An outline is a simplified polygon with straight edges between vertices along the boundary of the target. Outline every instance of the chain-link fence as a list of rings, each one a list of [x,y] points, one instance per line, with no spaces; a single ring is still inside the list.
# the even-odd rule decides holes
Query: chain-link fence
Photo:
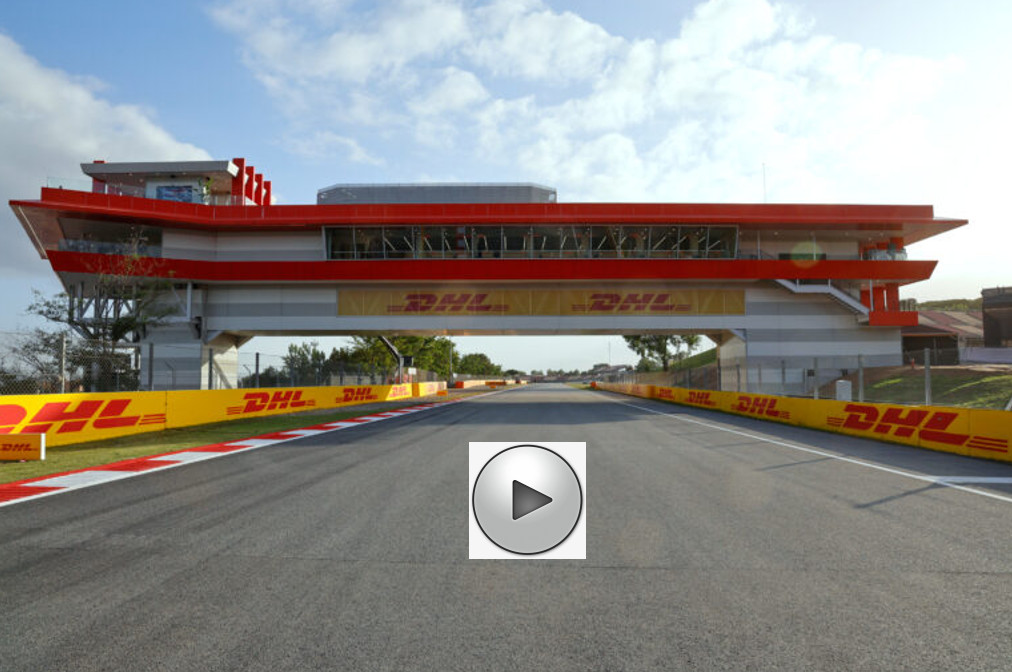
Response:
[[[220,349],[199,344],[164,344],[116,345],[83,339],[71,333],[33,332],[0,332],[0,395],[159,390],[326,386],[438,381],[442,379],[437,373],[408,367],[399,371],[396,366],[358,363],[331,358],[262,353],[255,350]]]
[[[919,349],[903,352],[900,359],[895,356],[862,356],[759,358],[726,358],[717,363],[696,368],[663,372],[626,372],[607,376],[607,382],[630,382],[700,389],[734,391],[746,393],[915,405],[943,405],[1011,410],[1012,404],[1012,366],[1005,364],[983,364],[961,363],[961,352],[956,349]]]
[[[127,347],[77,338],[69,334],[55,334],[39,331],[35,332],[0,332],[0,395],[137,390],[139,385],[140,353],[136,347]]]

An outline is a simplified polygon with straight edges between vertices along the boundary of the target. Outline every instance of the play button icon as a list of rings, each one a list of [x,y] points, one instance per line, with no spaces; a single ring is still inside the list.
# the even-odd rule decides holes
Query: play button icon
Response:
[[[583,507],[583,491],[579,478],[571,465],[559,454],[545,447],[531,444],[518,444],[501,450],[484,463],[474,480],[471,496],[474,519],[484,536],[501,549],[518,555],[537,555],[553,549],[567,539],[579,523]]]
[[[513,484],[513,519],[515,520],[524,516],[552,502],[552,498],[514,479]]]

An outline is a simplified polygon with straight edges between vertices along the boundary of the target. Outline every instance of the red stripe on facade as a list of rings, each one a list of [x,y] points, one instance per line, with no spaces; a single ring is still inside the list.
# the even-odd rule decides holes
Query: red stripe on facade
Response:
[[[442,282],[570,280],[747,280],[792,279],[884,280],[906,283],[930,278],[937,261],[876,261],[854,260],[797,261],[787,260],[684,260],[650,259],[449,259],[350,261],[212,261],[155,258],[129,259],[120,256],[64,251],[49,251],[48,256],[53,269],[59,273],[118,274],[200,281],[229,282],[260,281],[414,281]]]

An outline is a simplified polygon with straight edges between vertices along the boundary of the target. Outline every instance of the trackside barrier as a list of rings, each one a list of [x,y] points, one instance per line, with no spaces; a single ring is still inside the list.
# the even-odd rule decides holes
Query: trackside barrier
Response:
[[[417,384],[189,391],[102,393],[0,396],[0,437],[11,438],[15,435],[42,434],[48,447],[92,441],[161,430],[244,418],[283,414],[315,409],[329,409],[360,404],[405,399],[437,393],[446,383],[417,383]]]
[[[1006,411],[930,406],[908,406],[887,404],[805,399],[744,393],[629,384],[595,383],[595,388],[629,395],[656,399],[673,403],[757,418],[765,420],[964,455],[1011,462],[1012,414]]]

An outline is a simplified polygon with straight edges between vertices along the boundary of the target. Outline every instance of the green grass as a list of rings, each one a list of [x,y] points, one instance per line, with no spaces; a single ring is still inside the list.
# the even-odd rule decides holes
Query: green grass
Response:
[[[347,407],[330,411],[312,411],[305,413],[238,420],[148,433],[104,441],[76,444],[47,448],[45,461],[23,462],[0,462],[0,483],[4,483],[106,464],[118,461],[236,440],[278,431],[294,429],[432,401],[431,397],[425,400],[412,399],[403,401]]]
[[[973,408],[1003,409],[1012,395],[1012,373],[1006,373],[975,370],[969,367],[935,367],[931,372],[933,405]],[[866,371],[865,400],[870,402],[891,403],[924,404],[924,369],[895,368],[878,375],[873,371]],[[833,390],[831,385],[822,389],[827,398],[832,398]],[[856,375],[849,376],[855,386],[854,394],[856,399]]]
[[[704,351],[698,353],[673,364],[671,367],[672,370],[680,370],[696,368],[716,363],[717,351],[716,347],[711,349]]]

